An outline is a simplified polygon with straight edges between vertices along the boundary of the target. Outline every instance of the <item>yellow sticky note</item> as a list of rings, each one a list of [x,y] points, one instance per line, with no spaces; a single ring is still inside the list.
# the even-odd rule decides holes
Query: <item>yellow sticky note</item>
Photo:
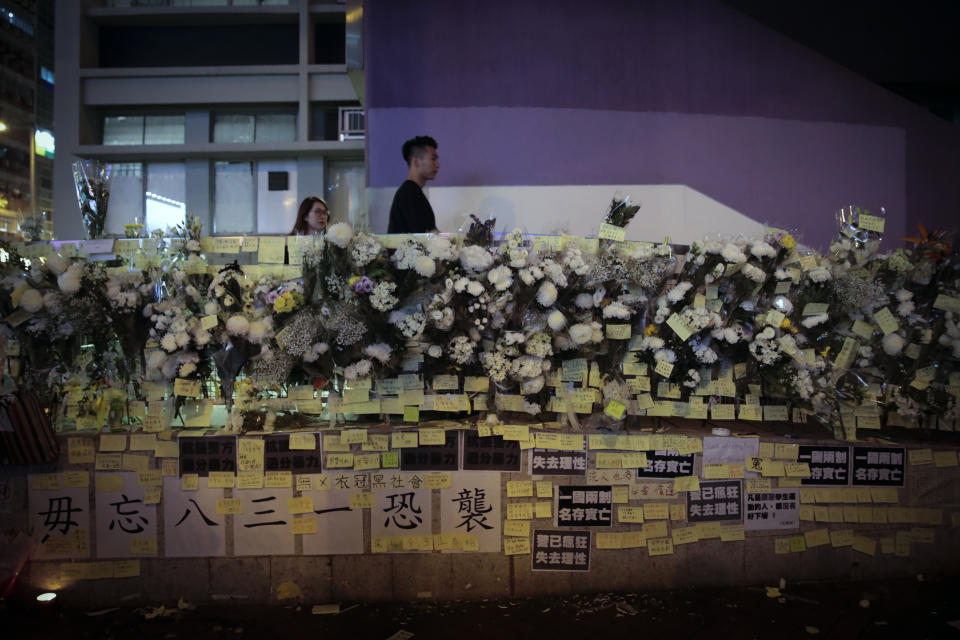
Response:
[[[316,435],[312,433],[291,433],[289,439],[289,450],[316,450]]]
[[[96,492],[119,492],[123,491],[123,477],[119,475],[115,475],[97,474],[96,479]]]
[[[503,532],[505,536],[512,536],[529,537],[530,531],[530,521],[526,520],[506,520],[504,524]]]
[[[932,464],[934,462],[932,450],[930,449],[910,449],[908,452],[908,461],[910,465]]]
[[[533,481],[507,481],[507,497],[533,497]]]
[[[830,536],[828,530],[824,528],[807,531],[804,534],[806,542],[806,547],[811,548],[823,545],[830,543]]]
[[[528,537],[510,537],[503,540],[504,550],[504,555],[524,555],[530,553],[530,541]]]
[[[695,491],[700,491],[699,477],[695,476],[684,476],[674,478],[674,492]]]
[[[426,445],[444,445],[446,441],[445,438],[445,430],[438,428],[423,428],[418,429],[419,437],[419,443],[421,446]]]
[[[292,486],[292,471],[268,471],[263,474],[264,487],[269,488],[288,488]]]
[[[744,525],[740,524],[735,525],[725,525],[720,527],[720,538],[722,542],[737,541],[741,541],[745,540],[745,534]]]
[[[235,476],[233,472],[214,471],[210,471],[208,475],[208,487],[213,488],[233,488],[235,484]]]
[[[291,521],[291,533],[295,535],[302,534],[316,534],[318,530],[317,518],[312,516],[305,517],[293,518]]]
[[[127,448],[127,435],[112,435],[104,434],[100,436],[99,452],[124,452]]]
[[[262,473],[254,472],[243,472],[236,475],[236,487],[239,489],[262,489],[264,486],[264,476]]]
[[[95,459],[94,441],[93,438],[77,437],[68,437],[68,460],[70,464],[84,464],[93,463]]]
[[[349,505],[352,510],[367,509],[375,508],[375,495],[371,492],[362,492],[360,493],[352,493],[349,498]]]
[[[427,474],[425,484],[428,489],[439,489],[450,488],[452,484],[451,472],[435,472]]]
[[[89,487],[89,471],[63,471],[63,486],[70,488],[78,488]]]
[[[155,538],[130,538],[130,553],[137,555],[157,555],[157,542]]]
[[[647,543],[648,553],[651,557],[663,555],[670,555],[674,553],[673,542],[671,538],[662,538],[652,539],[648,538]]]
[[[199,478],[197,474],[183,474],[181,477],[181,489],[185,491],[195,491],[199,489]]]
[[[304,496],[302,497],[288,498],[287,503],[288,513],[292,515],[307,513],[314,511],[313,499],[309,496]]]
[[[242,514],[242,501],[238,498],[222,498],[217,499],[216,508],[217,515],[231,515]]]
[[[263,471],[264,441],[260,439],[252,438],[244,438],[242,437],[238,439],[238,471]]]
[[[415,432],[397,432],[392,434],[391,435],[391,448],[397,449],[400,448],[416,448],[418,445],[418,434]]]
[[[137,478],[138,486],[149,487],[157,487],[162,485],[162,477],[161,470],[157,469],[149,469],[147,470],[142,470],[137,472]]]
[[[535,504],[535,519],[552,518],[552,502],[546,501],[537,501]]]
[[[934,461],[936,467],[954,467],[958,466],[958,458],[956,450],[947,450],[945,451],[938,451],[934,452]]]
[[[643,508],[638,506],[634,507],[622,507],[617,510],[619,522],[630,523],[644,523],[644,517]]]
[[[536,498],[553,498],[553,483],[549,481],[536,481]]]
[[[648,520],[665,520],[669,518],[669,504],[664,502],[651,502],[643,505],[643,510],[644,518]]]
[[[533,519],[533,504],[528,502],[529,503],[507,503],[507,520],[528,520]]]

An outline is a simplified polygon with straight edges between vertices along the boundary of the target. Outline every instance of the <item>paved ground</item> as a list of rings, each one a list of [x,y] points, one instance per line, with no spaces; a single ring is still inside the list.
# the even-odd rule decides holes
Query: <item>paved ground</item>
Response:
[[[510,599],[469,602],[422,601],[414,603],[342,605],[337,615],[312,615],[310,602],[299,605],[254,606],[241,604],[205,604],[179,610],[176,603],[156,603],[176,612],[145,620],[147,610],[126,608],[90,616],[89,612],[64,610],[58,605],[39,606],[27,603],[22,597],[12,599],[0,615],[0,638],[99,639],[143,639],[202,638],[206,640],[250,638],[260,640],[304,638],[318,639],[335,638],[385,640],[402,630],[414,635],[395,639],[532,639],[536,638],[588,640],[649,637],[686,640],[826,638],[915,640],[925,638],[959,638],[960,620],[960,578],[796,585],[786,585],[778,599],[761,586],[646,593],[604,593],[560,598]]]

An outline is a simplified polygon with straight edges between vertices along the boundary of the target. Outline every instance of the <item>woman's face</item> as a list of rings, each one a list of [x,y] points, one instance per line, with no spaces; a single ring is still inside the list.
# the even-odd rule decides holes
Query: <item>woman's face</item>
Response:
[[[319,202],[314,202],[313,206],[308,213],[306,219],[307,225],[311,232],[318,232],[326,230],[329,217],[327,207],[323,204]]]

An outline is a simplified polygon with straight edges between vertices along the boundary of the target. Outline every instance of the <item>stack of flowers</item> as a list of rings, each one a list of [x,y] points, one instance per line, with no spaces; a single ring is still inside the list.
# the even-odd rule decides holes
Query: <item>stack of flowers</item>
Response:
[[[761,238],[706,238],[678,258],[670,245],[618,241],[616,230],[637,212],[623,200],[613,202],[602,239],[534,239],[515,229],[495,242],[491,222],[476,222],[464,238],[440,235],[388,239],[354,231],[344,223],[335,224],[303,254],[303,279],[285,281],[275,277],[251,278],[236,263],[210,275],[201,252],[200,226],[193,219],[181,228],[176,250],[156,270],[109,270],[56,254],[30,264],[13,250],[3,269],[7,334],[22,340],[32,364],[31,375],[53,390],[82,373],[90,379],[123,378],[149,334],[145,378],[157,382],[213,379],[214,363],[226,399],[235,394],[234,383],[244,372],[243,408],[259,406],[251,400],[295,384],[336,391],[405,374],[420,374],[427,383],[444,374],[490,379],[487,408],[538,415],[546,413],[589,414],[607,422],[656,408],[655,398],[697,402],[704,407],[767,402],[805,411],[830,424],[911,423],[928,414],[952,423],[957,417],[960,388],[960,263],[942,235],[921,230],[912,249],[878,254],[882,218],[854,208],[841,214],[837,239],[824,256],[802,247],[785,231],[772,231]],[[95,357],[78,364],[80,338],[95,345]]]

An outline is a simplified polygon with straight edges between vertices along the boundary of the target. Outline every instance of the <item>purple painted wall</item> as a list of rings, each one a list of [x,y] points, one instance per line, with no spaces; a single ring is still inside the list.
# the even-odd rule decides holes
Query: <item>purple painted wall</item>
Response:
[[[400,184],[406,171],[399,154],[400,141],[425,132],[440,141],[441,169],[436,186],[579,184],[686,184],[756,219],[799,229],[806,241],[821,245],[832,235],[832,211],[851,203],[888,208],[888,245],[921,220],[929,226],[955,228],[960,195],[960,130],[733,10],[710,0],[608,0],[588,3],[565,0],[494,0],[451,2],[440,0],[368,0],[365,8],[369,186],[382,187]]]

